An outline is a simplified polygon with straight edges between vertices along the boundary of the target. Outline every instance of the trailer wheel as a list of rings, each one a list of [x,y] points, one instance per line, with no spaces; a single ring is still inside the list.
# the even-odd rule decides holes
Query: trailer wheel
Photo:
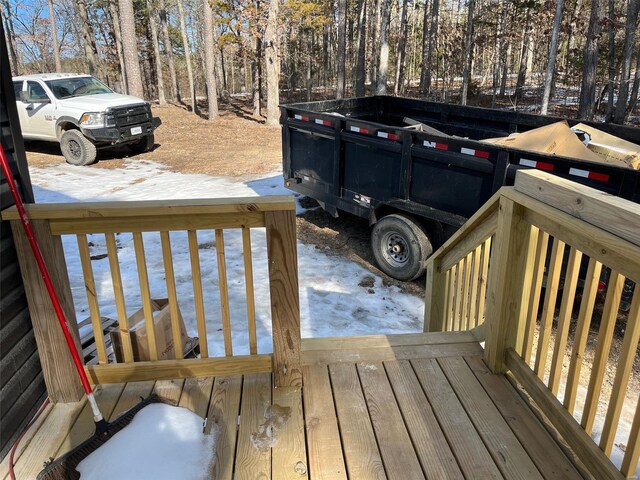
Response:
[[[393,278],[404,281],[415,279],[424,273],[426,260],[433,250],[431,243],[423,229],[410,217],[397,214],[392,214],[384,217],[374,225],[371,236],[371,245],[374,256],[380,269]]]

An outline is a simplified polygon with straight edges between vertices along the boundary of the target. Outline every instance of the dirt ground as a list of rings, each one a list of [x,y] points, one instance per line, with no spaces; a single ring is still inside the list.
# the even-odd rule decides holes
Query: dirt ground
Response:
[[[197,173],[222,176],[238,176],[250,174],[264,174],[281,170],[281,129],[266,126],[263,119],[258,120],[252,117],[249,108],[234,100],[231,104],[222,103],[220,119],[210,122],[178,106],[154,107],[152,112],[162,120],[162,125],[156,130],[154,151],[134,156],[126,147],[108,149],[99,152],[97,164],[79,168],[122,168],[125,158],[142,158],[163,163],[174,171],[184,173]],[[421,297],[424,293],[424,278],[409,282],[401,282],[387,276],[376,267],[369,245],[369,235],[370,229],[366,220],[347,214],[335,219],[318,207],[297,218],[298,238],[304,243],[314,245],[328,254],[346,257],[383,278],[386,284],[398,286],[402,291]],[[46,167],[64,162],[58,145],[44,142],[28,142],[27,155],[29,165],[35,167]],[[310,199],[302,199],[306,208],[316,207],[317,203]]]

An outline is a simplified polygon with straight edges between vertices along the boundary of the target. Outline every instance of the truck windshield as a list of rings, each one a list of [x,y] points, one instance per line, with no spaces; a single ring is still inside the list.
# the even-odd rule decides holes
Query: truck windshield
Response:
[[[74,77],[51,80],[45,82],[57,99],[61,99],[80,96],[113,93],[110,89],[98,80],[92,77],[87,76],[85,77]]]

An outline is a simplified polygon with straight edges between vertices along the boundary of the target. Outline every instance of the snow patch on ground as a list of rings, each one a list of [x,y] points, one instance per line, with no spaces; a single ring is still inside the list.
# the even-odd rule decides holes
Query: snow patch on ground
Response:
[[[298,243],[298,259],[302,337],[319,337],[418,332],[422,330],[424,303],[422,299],[404,293],[397,287],[384,285],[382,279],[349,260],[328,255],[314,246]],[[154,162],[131,160],[121,169],[79,168],[64,164],[44,169],[34,168],[30,171],[37,203],[92,201],[145,200],[220,197],[241,197],[292,193],[284,187],[281,173],[277,172],[266,176],[220,177],[172,172],[162,165]],[[224,235],[234,354],[249,354],[245,283],[241,231],[225,230]],[[224,356],[218,274],[214,230],[198,231],[199,254],[202,272],[209,352],[211,356]],[[266,235],[264,229],[251,229],[258,344],[259,354],[272,352],[270,301],[266,255]],[[188,245],[186,232],[172,232],[170,236],[179,305],[189,335],[197,336],[194,299]],[[88,235],[91,255],[96,258],[92,263],[101,315],[112,318],[117,316],[104,234]],[[142,306],[132,236],[129,232],[116,235],[127,311],[130,316]],[[78,322],[88,317],[89,313],[76,237],[63,235],[63,243]],[[167,298],[167,291],[159,232],[143,233],[143,237],[152,298]],[[374,277],[373,286],[364,287],[359,285],[365,277]],[[298,205],[298,213],[305,211]]]
[[[145,478],[166,479],[201,480],[210,479],[209,468],[214,459],[216,432],[203,435],[203,419],[188,409],[159,403],[148,405],[136,414],[131,423],[81,462],[77,468],[81,475],[82,480],[135,480]]]

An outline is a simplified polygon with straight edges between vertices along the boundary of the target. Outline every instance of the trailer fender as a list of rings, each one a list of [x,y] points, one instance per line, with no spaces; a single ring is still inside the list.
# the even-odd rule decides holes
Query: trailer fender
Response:
[[[393,214],[409,215],[416,222],[429,238],[435,250],[445,242],[448,236],[445,227],[441,222],[418,215],[414,212],[409,210],[386,204],[381,204],[370,210],[369,221],[370,226],[374,225],[384,217]]]

